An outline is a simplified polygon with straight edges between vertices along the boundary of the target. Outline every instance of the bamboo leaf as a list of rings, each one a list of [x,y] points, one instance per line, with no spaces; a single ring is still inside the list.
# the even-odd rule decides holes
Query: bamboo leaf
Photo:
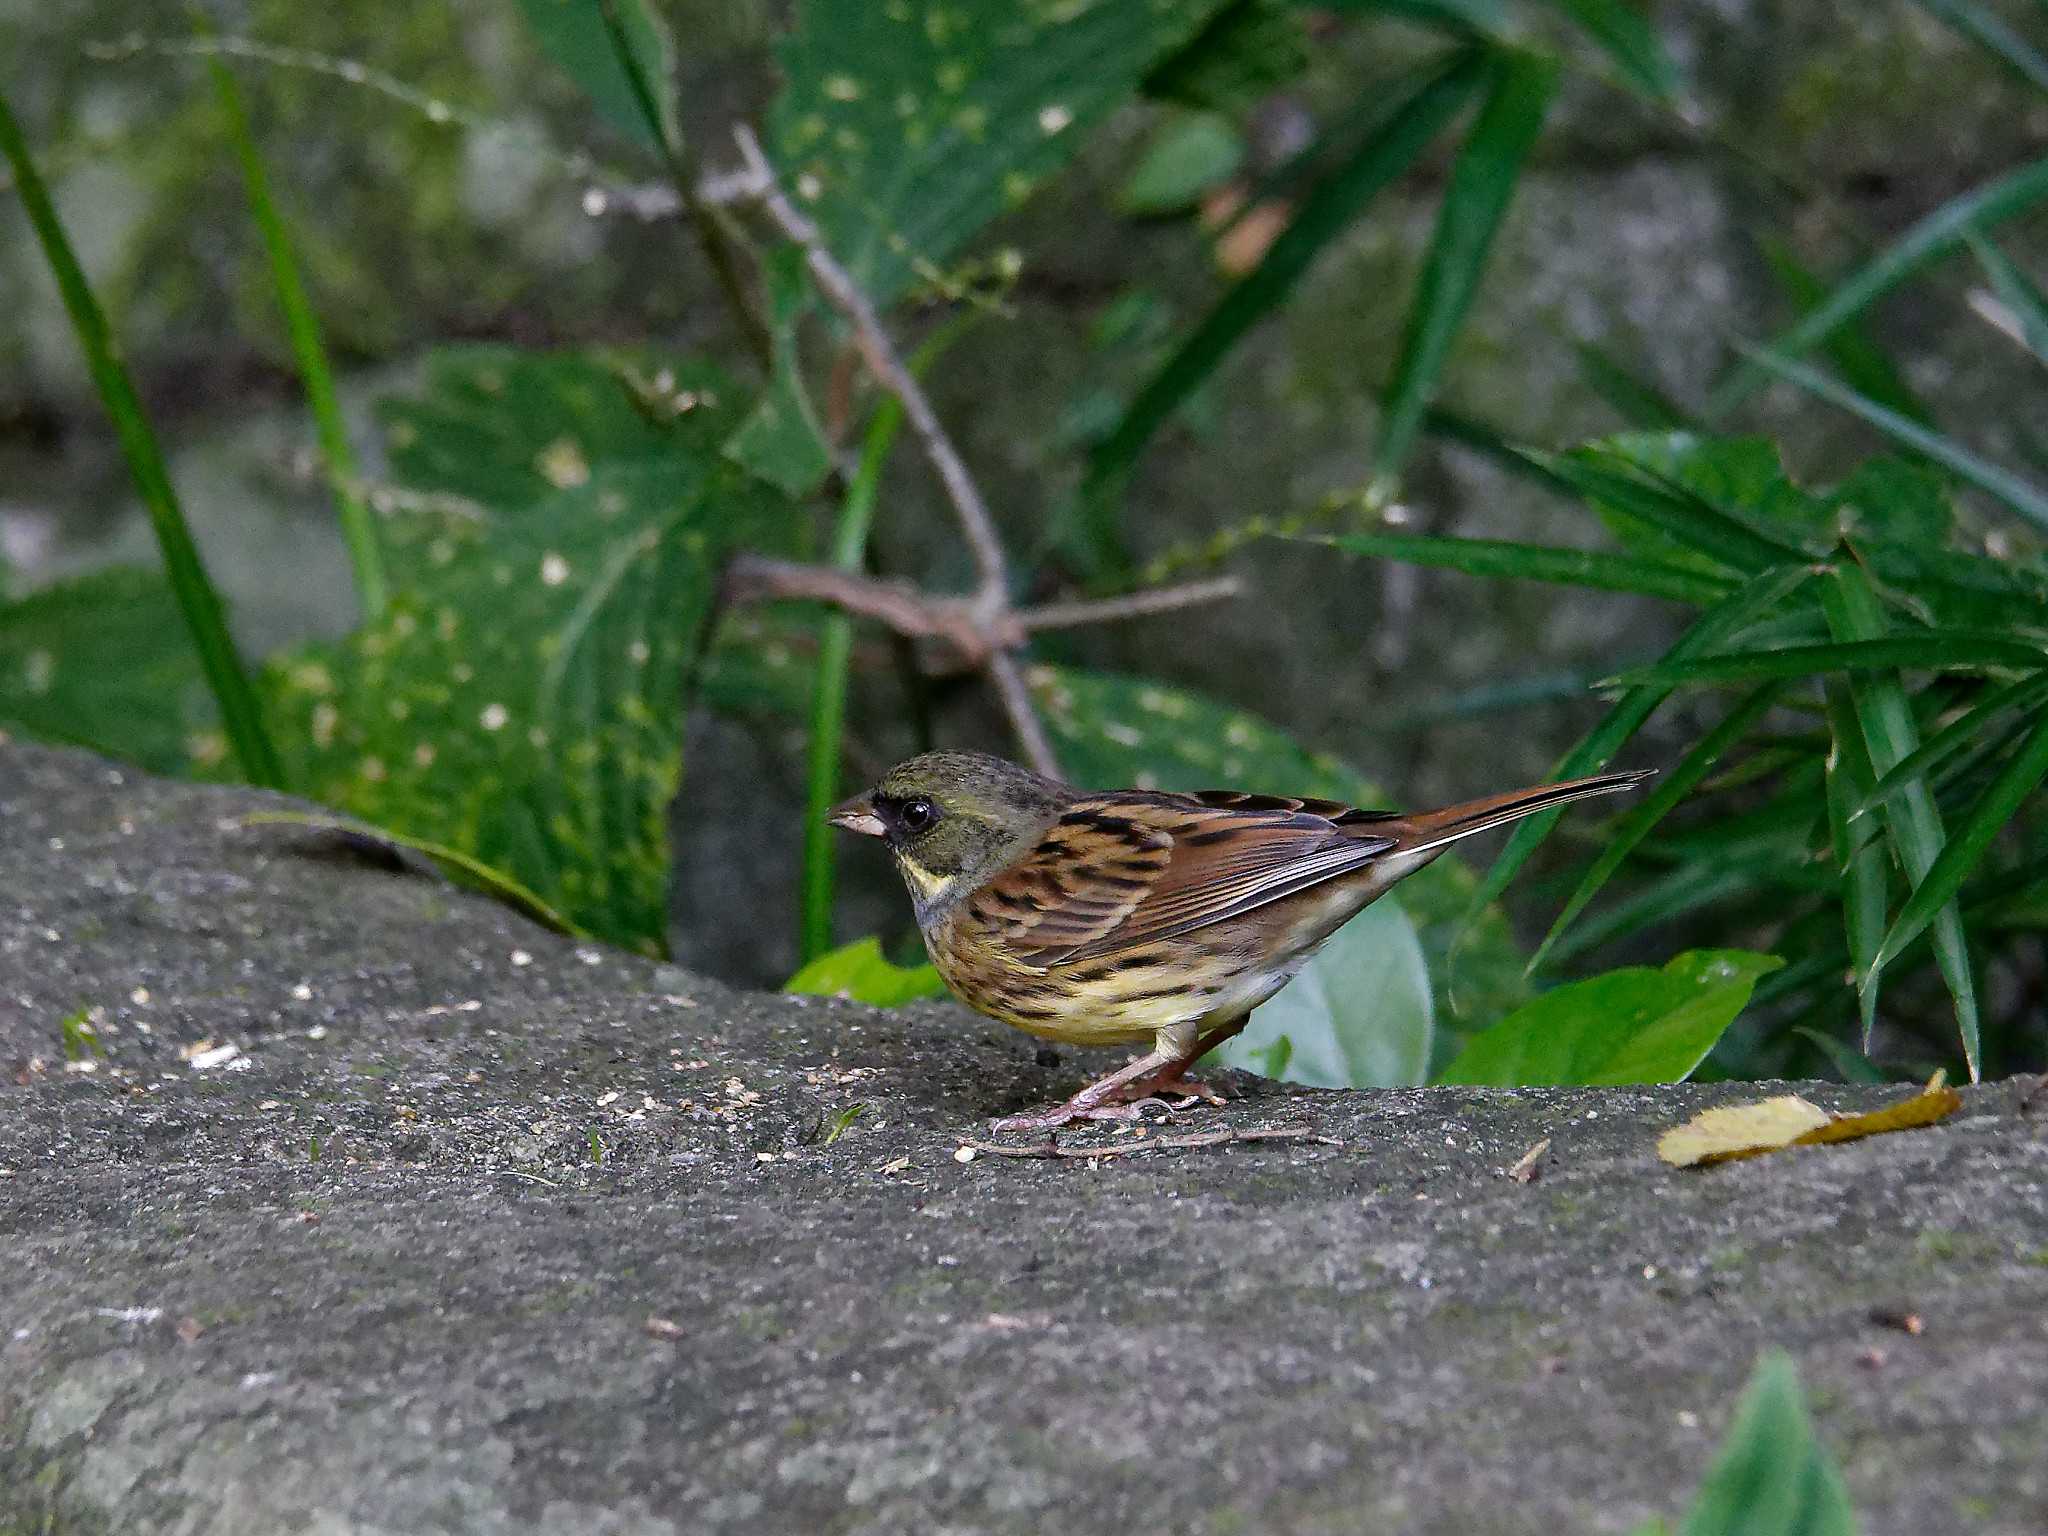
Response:
[[[132,478],[150,516],[169,579],[241,769],[253,784],[282,789],[285,781],[254,691],[227,628],[223,607],[193,541],[156,440],[103,313],[78,262],[4,95],[0,95],[0,153],[12,167],[19,195],[52,270],[101,400],[113,421]]]
[[[1841,875],[1844,935],[1857,978],[1862,1048],[1867,1054],[1874,1031],[1880,979],[1872,967],[1887,923],[1888,875],[1881,841],[1856,838],[1853,825],[1859,799],[1869,795],[1875,777],[1847,683],[1841,678],[1829,678],[1823,686],[1832,739],[1826,763],[1826,786],[1831,846],[1835,863]]]
[[[1414,443],[1454,338],[1470,306],[1494,238],[1518,184],[1524,161],[1539,132],[1556,86],[1557,62],[1541,55],[1498,49],[1487,64],[1487,97],[1453,167],[1387,394],[1376,454],[1377,467],[1389,473],[1400,466]]]
[[[1925,741],[1873,784],[1852,806],[1851,817],[1861,817],[1893,798],[1905,785],[1928,774],[1980,737],[1993,719],[2015,710],[2029,710],[2048,698],[2048,672],[2042,672],[1997,689],[1984,696],[1977,704]]]
[[[2048,711],[2041,714],[2003,769],[1982,793],[1916,885],[1887,933],[1870,968],[1879,971],[1946,909],[1993,842],[2025,800],[2048,775]]]
[[[1731,582],[1662,562],[1599,551],[1554,547],[1499,540],[1372,533],[1348,533],[1311,540],[1360,555],[1464,572],[1474,576],[1543,581],[1579,587],[1649,595],[1703,607],[1730,594]]]
[[[1918,732],[1906,690],[1895,673],[1852,673],[1851,697],[1875,775],[1881,777],[1918,747]],[[1950,900],[1934,917],[1933,946],[1938,966],[1954,1000],[1960,1037],[1973,1082],[1980,1074],[1979,1018],[1965,930],[1958,907]],[[1909,783],[1884,811],[1891,842],[1908,878],[1917,888],[1934,864],[1945,840],[1939,811],[1924,781]],[[1882,637],[1888,625],[1880,599],[1861,566],[1847,559],[1837,562],[1821,586],[1822,607],[1834,632],[1850,640]],[[1882,969],[1875,965],[1859,977],[1859,985],[1870,985]]]
[[[2048,665],[2048,651],[1999,634],[1935,631],[1919,635],[1742,651],[1654,664],[1603,681],[1603,687],[1740,682],[1769,678],[1793,678],[1832,672],[1888,671],[1903,668],[1948,671],[2038,670]]]
[[[2019,334],[2016,339],[2044,364],[2048,364],[2048,297],[1993,243],[1973,231],[1967,236],[1973,253],[1985,271],[1999,299],[2017,323]]]
[[[1589,342],[1574,343],[1580,376],[1631,428],[1658,431],[1684,431],[1695,426],[1690,414],[1655,385],[1645,380],[1605,350]]]
[[[2000,16],[1975,0],[1918,0],[1920,6],[2001,60],[2019,76],[2043,91],[2048,91],[2048,59]]]
[[[1627,81],[1656,101],[1668,102],[1675,98],[1679,84],[1678,70],[1650,19],[1640,10],[1622,0],[1551,0],[1555,7],[1570,16],[1604,51]]]
[[[266,249],[281,312],[314,420],[323,463],[335,499],[364,620],[373,623],[380,619],[389,598],[378,533],[372,513],[358,489],[360,479],[336,394],[319,323],[304,289],[288,228],[273,198],[266,168],[253,138],[237,82],[218,54],[208,56],[208,67]]]
[[[1850,386],[1902,416],[1932,426],[1932,416],[1882,349],[1853,318],[1837,326],[1820,345]],[[1826,284],[1799,261],[1782,241],[1767,239],[1762,250],[1774,275],[1801,314],[1812,310],[1826,298]]]
[[[1893,439],[1937,462],[2002,502],[2036,527],[2048,532],[2048,492],[1979,456],[1944,434],[1932,430],[1860,394],[1819,371],[1768,352],[1743,347],[1742,352],[1764,370],[1777,375],[1821,399],[1857,415]]]
[[[1529,961],[1529,970],[1535,971],[1568,928],[1635,848],[1711,771],[1721,758],[1736,746],[1777,699],[1785,685],[1776,681],[1762,684],[1741,701],[1667,773],[1661,776],[1651,793],[1618,819],[1603,840],[1602,849]]]
[[[1826,298],[1770,344],[1769,350],[1782,359],[1796,358],[1826,339],[1837,327],[1950,251],[1972,231],[1985,231],[2048,198],[2048,156],[1955,197],[1925,217],[1833,289]],[[1756,390],[1768,374],[1752,360],[1741,366],[1712,394],[1708,416],[1723,416]]]
[[[1808,559],[1807,551],[1750,525],[1676,480],[1657,474],[1645,465],[1596,445],[1556,455],[1531,451],[1529,455],[1557,475],[1589,501],[1657,530],[1669,539],[1729,569],[1748,574],[1786,562]]]

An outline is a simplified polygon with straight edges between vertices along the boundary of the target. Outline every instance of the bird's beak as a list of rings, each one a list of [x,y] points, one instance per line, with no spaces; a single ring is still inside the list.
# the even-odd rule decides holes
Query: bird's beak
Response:
[[[870,795],[862,794],[845,801],[829,814],[827,820],[833,826],[864,835],[878,837],[885,834],[885,825],[875,813]]]

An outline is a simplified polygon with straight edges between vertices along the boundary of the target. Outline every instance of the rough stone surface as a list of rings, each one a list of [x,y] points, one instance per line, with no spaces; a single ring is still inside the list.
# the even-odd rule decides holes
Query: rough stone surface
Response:
[[[753,994],[552,937],[499,908],[288,827],[238,824],[265,796],[144,781],[82,754],[0,746],[0,1532],[1002,1532],[1619,1532],[1683,1505],[1759,1348],[1791,1349],[1869,1532],[2039,1532],[2048,1514],[2048,1112],[2026,1110],[2027,1080],[1972,1091],[1941,1128],[1686,1175],[1662,1170],[1649,1151],[1661,1126],[1749,1088],[1249,1094],[1220,1117],[1235,1128],[1304,1123],[1339,1143],[1248,1143],[1083,1163],[955,1158],[985,1118],[1069,1087],[1084,1069],[948,1006],[895,1012]],[[67,1071],[60,1019],[99,1008],[106,1059]],[[1539,1137],[1553,1144],[1532,1184],[1502,1174]],[[1868,1105],[1883,1094],[1808,1085],[1827,1105]],[[1925,1319],[1917,1337],[1875,1319],[1887,1310]],[[202,1069],[201,1039],[241,1054]]]

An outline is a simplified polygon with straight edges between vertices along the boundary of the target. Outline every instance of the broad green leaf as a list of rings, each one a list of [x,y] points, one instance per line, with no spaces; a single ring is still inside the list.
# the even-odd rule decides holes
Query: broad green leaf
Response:
[[[1282,304],[1321,251],[1360,214],[1377,194],[1407,170],[1467,100],[1481,77],[1476,54],[1460,53],[1392,101],[1354,150],[1304,196],[1295,215],[1256,268],[1234,284],[1138,391],[1114,429],[1093,453],[1082,497],[1083,534],[1096,564],[1113,567],[1119,560],[1114,511],[1127,475],[1151,437],[1207,378],[1247,331]]]
[[[1851,699],[1867,746],[1873,777],[1881,779],[1919,746],[1918,728],[1904,685],[1894,672],[1851,673]],[[1919,886],[1940,854],[1945,837],[1940,812],[1923,780],[1908,784],[1884,809],[1889,838],[1910,883]],[[1933,941],[1937,964],[1954,1000],[1960,1037],[1973,1082],[1979,1078],[1979,1019],[1965,926],[1952,901],[1935,915]],[[1834,632],[1848,640],[1881,639],[1888,626],[1882,605],[1865,571],[1852,560],[1842,559],[1829,572],[1820,587],[1823,609]],[[1877,981],[1878,966],[1859,975],[1859,986]]]
[[[1241,133],[1225,118],[1215,113],[1191,112],[1172,115],[1157,130],[1118,195],[1118,206],[1124,213],[1143,216],[1181,212],[1195,204],[1204,192],[1230,178],[1244,160],[1245,144]]]
[[[1307,751],[1265,720],[1200,696],[1127,677],[1063,668],[1037,667],[1031,684],[1060,758],[1073,782],[1089,787],[1191,790],[1224,787],[1369,804],[1383,803],[1376,788],[1336,758]],[[1520,956],[1499,909],[1482,905],[1474,931],[1461,941],[1454,961],[1447,956],[1470,902],[1474,877],[1454,856],[1438,860],[1404,882],[1396,893],[1399,905],[1415,923],[1431,968],[1439,1020],[1497,1018],[1528,995]]]
[[[267,734],[261,706],[227,628],[223,606],[190,533],[155,436],[113,336],[5,98],[0,93],[0,156],[12,169],[17,192],[55,280],[103,406],[113,422],[133,482],[146,508],[163,557],[168,583],[222,717],[224,731],[244,774],[257,785],[282,788],[286,782],[274,747]]]
[[[580,86],[603,117],[619,132],[650,149],[661,149],[674,134],[675,114],[670,84],[673,48],[667,33],[644,0],[518,0],[544,52]],[[612,4],[636,68],[649,87],[660,123],[650,124],[642,99],[620,57],[604,13],[603,5]]]
[[[1842,322],[1820,343],[1823,351],[1853,388],[1900,415],[1932,426],[1932,416],[1891,360],[1854,318]],[[1763,242],[1763,254],[1776,279],[1799,312],[1806,313],[1825,300],[1827,286],[1798,260],[1784,242],[1773,239]]]
[[[1888,964],[1946,908],[2014,814],[2048,774],[2048,710],[2041,713],[2014,754],[1943,845],[1938,856],[1918,881],[1888,932],[1872,965],[1873,972]]]
[[[1380,470],[1391,472],[1403,464],[1418,432],[1455,337],[1475,293],[1493,241],[1520,178],[1523,163],[1540,130],[1556,85],[1557,62],[1541,55],[1498,49],[1486,65],[1484,104],[1454,164],[1386,396],[1375,458]]]
[[[1604,349],[1587,342],[1574,343],[1581,379],[1605,401],[1633,429],[1664,432],[1686,431],[1694,425],[1689,413],[1655,385],[1645,380]]]
[[[1643,801],[1623,813],[1604,839],[1601,850],[1529,962],[1530,970],[1536,969],[1581,911],[1587,906],[1609,878],[1664,817],[1709,774],[1719,761],[1739,744],[1784,691],[1781,683],[1769,682],[1755,689],[1689,750],[1676,767],[1659,778]]]
[[[1771,343],[1768,350],[1781,359],[1795,358],[1817,346],[1841,324],[1933,262],[1951,251],[1972,231],[1986,231],[2048,198],[2048,156],[1957,196],[1924,218],[1833,289],[1827,297]],[[1715,418],[1733,409],[1769,376],[1753,359],[1739,368],[1713,394],[1708,415]]]
[[[1722,653],[1659,663],[1606,679],[1602,686],[1663,686],[1751,681],[1766,678],[1793,678],[1833,672],[1889,671],[1905,668],[1945,671],[2037,671],[2048,665],[2048,650],[1997,634],[1933,631],[1922,634]]]
[[[793,499],[807,495],[821,484],[832,467],[832,458],[801,375],[797,331],[813,297],[801,249],[784,245],[763,260],[770,307],[771,375],[765,392],[725,446],[726,454],[751,472]]]
[[[887,307],[919,277],[931,278],[977,232],[1067,161],[1098,120],[1133,94],[1149,69],[1183,45],[1221,8],[1219,0],[1165,0],[1156,4],[1066,4],[1048,0],[962,0],[949,7],[910,4],[910,0],[799,0],[794,29],[777,50],[786,84],[772,111],[772,139],[779,169],[823,230],[827,243],[877,305]]]
[[[1955,525],[1949,480],[1920,461],[1881,456],[1863,463],[1820,498],[1817,510],[1828,516],[1839,533],[1866,546],[1873,541],[1898,540],[1922,556],[1939,551]],[[1966,556],[1976,577],[1989,562]]]
[[[1599,1086],[1682,1081],[1691,1074],[1746,1005],[1757,979],[1782,965],[1779,957],[1736,950],[1686,951],[1659,969],[1627,967],[1547,991],[1471,1040],[1436,1080],[1445,1083],[1503,1086],[1570,1085]]]
[[[1768,352],[1745,348],[1744,353],[1761,369],[1781,377],[1825,401],[1858,416],[1888,436],[1943,466],[1998,500],[2039,529],[2048,531],[2048,491],[1974,453],[1947,435],[1938,433],[1860,394],[1819,371]]]
[[[822,618],[788,607],[735,608],[724,612],[708,644],[697,678],[697,699],[706,707],[729,717],[786,724],[804,718],[814,694]]]
[[[1469,538],[1372,533],[1331,534],[1314,540],[1354,554],[1459,571],[1476,576],[1543,581],[1578,587],[1645,594],[1703,607],[1730,594],[1732,581],[1664,562],[1598,551]]]
[[[1568,15],[1608,54],[1625,80],[1655,100],[1671,101],[1679,87],[1678,71],[1649,17],[1629,0],[1550,0],[1555,7]]]
[[[2048,58],[1998,14],[1977,0],[1917,0],[1922,7],[1997,57],[2017,74],[2040,90],[2048,91]]]
[[[894,1007],[922,999],[948,995],[936,969],[930,965],[899,967],[885,957],[878,938],[871,935],[822,955],[805,965],[785,985],[785,992],[844,997],[878,1007]]]
[[[1212,1053],[1221,1063],[1301,1083],[1327,1087],[1387,1087],[1419,1085],[1427,1080],[1434,1025],[1434,1009],[1428,964],[1410,919],[1393,900],[1384,898],[1348,923],[1324,944],[1285,988],[1253,1013],[1246,1031]],[[1288,1042],[1282,1070],[1266,1072],[1281,1040]]]
[[[1297,79],[1307,68],[1310,55],[1307,35],[1299,7],[1288,0],[1229,0],[1189,42],[1161,61],[1146,77],[1142,86],[1147,95],[1231,115],[1247,112],[1276,90]]]
[[[1857,1536],[1858,1526],[1839,1474],[1814,1435],[1791,1357],[1773,1350],[1760,1358],[1715,1460],[1705,1476],[1679,1536]]]
[[[2013,318],[2019,332],[2016,339],[2044,364],[2048,364],[2048,297],[1992,242],[1973,232],[1968,237],[1972,250],[1991,282],[1998,298]]]
[[[66,579],[10,602],[0,601],[0,726],[48,741],[84,746],[163,774],[185,769],[192,740],[202,735],[223,747],[196,654],[180,621],[177,603],[161,570],[113,567]]]
[[[1845,940],[1857,975],[1862,1047],[1867,1053],[1874,1031],[1880,979],[1873,966],[1886,924],[1889,884],[1882,842],[1857,836],[1855,818],[1862,802],[1872,795],[1875,775],[1846,680],[1832,676],[1824,684],[1827,715],[1832,739],[1826,763],[1826,789],[1832,854],[1841,879]]]
[[[1707,611],[1666,653],[1666,661],[1684,660],[1721,645],[1759,618],[1776,610],[1812,575],[1811,567],[1796,565],[1770,569],[1752,578],[1730,596]],[[1629,690],[1606,717],[1557,764],[1552,777],[1562,779],[1599,772],[1671,694],[1669,686],[1653,685]],[[1495,901],[1555,825],[1561,811],[1553,810],[1529,816],[1514,826],[1505,847],[1480,883],[1473,899],[1474,910]]]

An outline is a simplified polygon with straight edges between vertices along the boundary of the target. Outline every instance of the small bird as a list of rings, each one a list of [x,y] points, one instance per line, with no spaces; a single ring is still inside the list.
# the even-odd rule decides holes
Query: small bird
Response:
[[[1458,841],[1566,802],[1628,789],[1655,771],[1614,773],[1528,788],[1415,814],[1362,810],[1339,802],[1236,792],[1083,791],[989,754],[934,751],[909,759],[829,815],[834,826],[883,840],[906,882],[929,955],[949,989],[972,1008],[1030,1034],[1073,1045],[1112,1046],[1151,1041],[1151,1051],[1050,1109],[996,1120],[996,1130],[1046,1130],[1079,1119],[1131,1119],[1148,1098],[1221,1101],[1220,1094],[1184,1076],[1193,1061],[1243,1029],[1252,1010],[1282,988],[1326,939],[1371,902]]]

